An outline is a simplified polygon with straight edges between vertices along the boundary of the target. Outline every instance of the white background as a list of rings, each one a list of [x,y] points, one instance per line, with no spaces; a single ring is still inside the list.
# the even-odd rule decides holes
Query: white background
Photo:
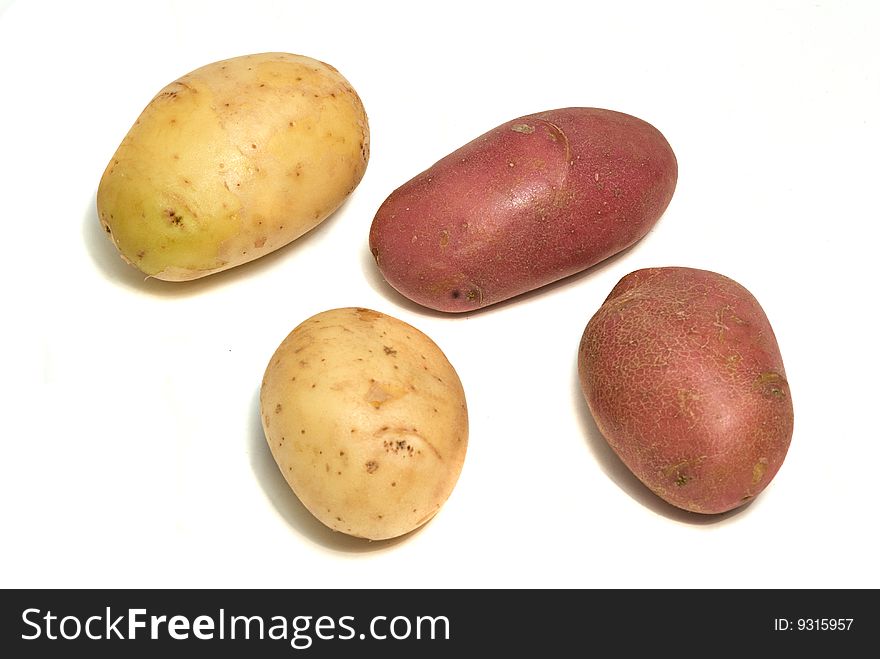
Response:
[[[878,587],[878,386],[877,241],[880,157],[880,3],[872,2],[353,2],[0,2],[0,190],[2,197],[0,364],[0,587],[96,586],[127,587]],[[307,237],[257,262],[190,284],[147,280],[120,260],[95,218],[95,190],[103,169],[140,110],[162,86],[196,67],[235,55],[274,50],[305,54],[335,64],[360,93],[371,120],[372,154],[366,176],[346,205]],[[393,189],[474,136],[522,114],[574,105],[605,107],[636,115],[660,128],[676,151],[681,173],[674,199],[660,222],[637,246],[577,277],[478,313],[449,317],[417,307],[383,284],[366,247],[369,225],[378,206]],[[653,496],[628,473],[599,436],[576,383],[576,352],[583,327],[619,278],[636,268],[681,264],[723,272],[752,290],[768,314],[781,347],[795,405],[795,431],[788,458],[774,481],[754,503],[734,514],[705,518],[678,511]],[[309,516],[284,483],[265,445],[256,404],[262,372],[277,344],[298,323],[321,310],[357,304],[397,316],[423,330],[443,348],[465,385],[471,417],[470,448],[458,486],[438,516],[421,530],[397,541],[369,543],[332,533]]]

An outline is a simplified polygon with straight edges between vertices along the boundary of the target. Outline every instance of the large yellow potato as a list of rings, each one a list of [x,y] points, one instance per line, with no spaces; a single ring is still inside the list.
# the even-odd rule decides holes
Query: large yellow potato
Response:
[[[461,471],[467,447],[468,419],[464,392],[456,372],[438,346],[419,330],[393,317],[360,307],[325,311],[303,322],[286,337],[270,360],[262,383],[260,399],[263,427],[273,455],[286,480],[307,509],[328,527],[355,536],[376,540],[401,536],[430,520],[450,495]]]
[[[159,91],[131,128],[108,165],[98,186],[97,203],[100,221],[124,259],[151,277],[175,281],[194,279],[253,260],[293,241],[328,217],[356,187],[366,170],[369,152],[369,128],[364,108],[354,89],[334,67],[308,57],[284,53],[262,53],[213,63],[191,72]]]

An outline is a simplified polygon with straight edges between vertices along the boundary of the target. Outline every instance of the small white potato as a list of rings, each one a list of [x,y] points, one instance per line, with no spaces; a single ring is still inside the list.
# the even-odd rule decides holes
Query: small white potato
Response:
[[[262,423],[271,452],[289,485],[309,511],[328,527],[347,534],[374,540],[393,538],[409,532],[431,519],[452,492],[462,468],[468,440],[468,419],[465,395],[457,373],[437,345],[421,331],[391,316],[364,308],[344,308],[321,312],[297,326],[278,347],[266,370],[260,393]]]

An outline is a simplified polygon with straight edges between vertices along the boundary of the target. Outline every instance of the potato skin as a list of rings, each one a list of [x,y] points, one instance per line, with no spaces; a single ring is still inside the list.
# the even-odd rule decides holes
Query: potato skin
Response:
[[[296,239],[328,217],[356,187],[365,172],[369,151],[369,128],[364,108],[355,90],[335,68],[318,60],[287,53],[258,53],[216,62],[190,72],[161,90],[145,108],[120,145],[101,178],[97,194],[98,218],[124,259],[151,277],[172,281],[194,279],[256,259]]]
[[[742,285],[717,273],[681,267],[643,269],[624,276],[586,326],[579,348],[578,362],[581,387],[601,433],[629,469],[656,494],[675,506],[698,513],[721,513],[738,507],[760,493],[775,476],[787,453],[793,430],[793,404],[782,360],[771,325],[757,300]]]
[[[457,373],[439,348],[422,332],[395,318],[364,308],[343,308],[319,313],[296,327],[279,346],[266,369],[260,395],[262,421],[266,437],[275,460],[291,488],[315,517],[332,529],[355,536],[376,540],[398,537],[428,522],[447,499],[459,477],[467,449],[468,423],[466,400]]]
[[[670,203],[677,180],[677,162],[670,145],[655,127],[630,115],[598,108],[566,108],[529,115],[507,122],[458,149],[393,192],[380,207],[372,223],[369,244],[381,272],[390,285],[415,302],[440,311],[454,312],[471,311],[518,295],[583,270],[635,243],[648,232]]]

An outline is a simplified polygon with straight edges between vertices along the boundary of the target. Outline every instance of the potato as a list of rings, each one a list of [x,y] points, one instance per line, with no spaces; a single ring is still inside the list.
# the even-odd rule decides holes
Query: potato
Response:
[[[629,115],[597,108],[567,108],[538,113],[509,121],[458,149],[393,192],[376,212],[368,241],[381,273],[393,288],[417,303],[440,311],[457,312],[473,310],[522,294],[585,269],[635,243],[652,227],[670,203],[677,180],[677,161],[666,139],[650,124]]]
[[[191,280],[250,261],[290,243],[329,216],[357,186],[368,164],[369,130],[363,105],[352,87],[334,67],[304,56],[282,53],[264,53],[233,58],[201,67],[165,87],[150,102],[125,137],[102,175],[97,194],[98,218],[124,259],[149,276],[172,281]]]
[[[265,372],[260,397],[263,428],[272,453],[288,484],[310,512],[331,529],[372,540],[389,539],[409,532],[430,520],[450,495],[462,469],[468,438],[468,419],[465,395],[456,372],[441,350],[422,332],[395,318],[364,308],[343,308],[317,314],[296,327],[278,347]]]
[[[581,387],[600,431],[623,462],[648,487],[670,504],[698,513],[721,513],[742,505],[760,493],[774,477],[786,456],[793,430],[792,400],[775,334],[758,301],[742,286],[721,274],[688,268],[668,267],[635,271],[621,280],[586,326],[579,348],[578,362]]]

